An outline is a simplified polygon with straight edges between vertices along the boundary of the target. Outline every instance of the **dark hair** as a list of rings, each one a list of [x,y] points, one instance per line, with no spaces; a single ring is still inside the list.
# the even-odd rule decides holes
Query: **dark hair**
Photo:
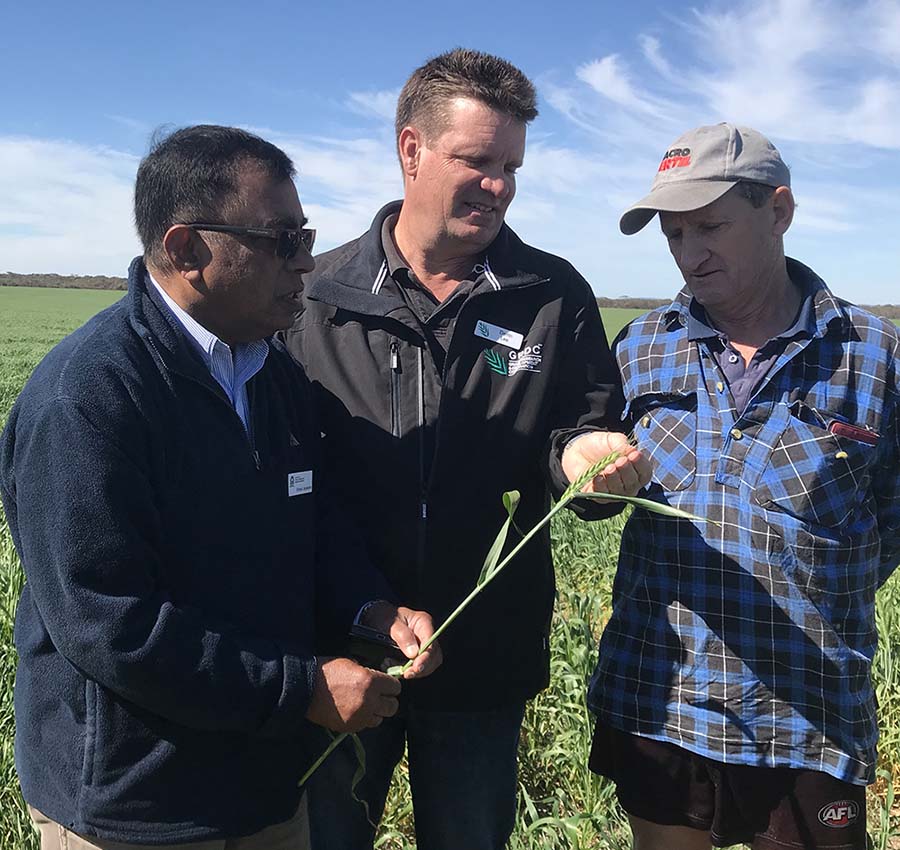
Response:
[[[255,135],[237,128],[212,125],[198,125],[177,130],[167,135],[155,134],[149,152],[141,162],[137,172],[134,200],[135,222],[147,259],[164,268],[167,262],[162,246],[163,236],[173,224],[197,221],[220,223],[236,199],[239,176],[247,166],[259,168],[275,181],[293,178],[295,170],[290,158],[277,147]]]
[[[769,199],[775,191],[775,187],[765,184],[747,181],[739,181],[736,185],[736,191],[739,196],[747,200],[756,209],[761,208]]]
[[[414,124],[427,136],[431,136],[443,129],[446,118],[445,107],[448,102],[459,97],[472,98],[523,123],[531,122],[537,115],[535,88],[528,78],[512,64],[498,57],[470,49],[458,48],[433,58],[413,72],[400,93],[396,112],[395,131],[397,140],[404,127]]]

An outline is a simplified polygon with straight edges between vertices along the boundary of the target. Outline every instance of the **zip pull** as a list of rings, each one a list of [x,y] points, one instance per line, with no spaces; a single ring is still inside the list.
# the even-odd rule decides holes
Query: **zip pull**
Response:
[[[258,451],[254,450],[252,452],[256,468],[259,471],[261,468],[261,464],[260,457]]]
[[[423,501],[421,504],[421,520],[427,520],[428,516],[428,511],[426,502]]]
[[[477,275],[484,274],[486,271],[486,265],[479,263],[473,266],[473,272]]]
[[[394,371],[400,371],[399,341],[393,339],[390,344],[390,368]]]

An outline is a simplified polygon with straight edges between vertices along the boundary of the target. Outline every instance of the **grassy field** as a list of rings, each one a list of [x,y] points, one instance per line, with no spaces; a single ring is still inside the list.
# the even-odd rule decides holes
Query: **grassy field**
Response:
[[[553,526],[553,545],[559,585],[558,603],[553,625],[552,684],[528,709],[520,750],[520,810],[511,850],[624,850],[630,846],[627,824],[616,804],[611,786],[591,775],[586,766],[591,731],[585,700],[585,684],[594,664],[597,639],[608,616],[621,519],[586,525],[565,512]],[[33,367],[53,343],[97,311],[119,297],[119,293],[0,287],[0,424]],[[869,826],[875,849],[900,848],[900,570],[879,593],[877,611],[881,640],[874,666],[882,731],[878,780],[869,792]],[[12,618],[23,578],[8,532],[0,514],[0,850],[37,850],[38,844],[25,816],[14,772],[12,698],[15,658],[12,642]],[[377,845],[385,850],[406,850],[412,846],[411,804],[404,770],[399,770],[395,780]],[[640,311],[615,309],[603,312],[610,338]]]

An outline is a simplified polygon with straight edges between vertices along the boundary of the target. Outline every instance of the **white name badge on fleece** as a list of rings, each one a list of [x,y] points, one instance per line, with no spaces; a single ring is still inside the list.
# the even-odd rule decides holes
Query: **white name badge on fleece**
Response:
[[[481,320],[476,323],[474,335],[500,344],[515,350],[519,350],[521,348],[524,338],[522,334],[501,327]]]
[[[288,484],[288,496],[291,497],[299,495],[311,493],[313,489],[313,470],[308,470],[289,473],[287,478]]]

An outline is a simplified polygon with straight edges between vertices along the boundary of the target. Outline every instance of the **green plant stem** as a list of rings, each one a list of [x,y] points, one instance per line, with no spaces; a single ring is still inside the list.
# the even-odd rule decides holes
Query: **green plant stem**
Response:
[[[500,562],[487,578],[478,584],[447,618],[428,640],[420,646],[418,656],[428,649],[470,603],[518,553],[538,531],[551,521],[553,517],[575,497],[584,485],[607,466],[621,456],[621,452],[614,451],[591,466],[565,490],[560,499],[550,510],[537,525],[532,528]],[[326,749],[302,777],[299,784],[303,785],[349,733],[341,733],[334,738]],[[413,664],[416,659],[410,659],[404,665],[391,667],[386,674],[399,679]]]
[[[328,746],[318,758],[303,775],[299,782],[300,786],[304,785],[318,768],[349,734],[348,732],[336,734]]]
[[[419,654],[425,652],[453,622],[471,602],[493,579],[539,530],[547,524],[557,512],[565,507],[571,498],[557,502],[538,524],[533,527],[499,563],[492,574],[483,582],[475,587],[425,643],[420,646]],[[416,659],[410,659],[401,668],[391,668],[387,674],[400,676],[411,667]]]

